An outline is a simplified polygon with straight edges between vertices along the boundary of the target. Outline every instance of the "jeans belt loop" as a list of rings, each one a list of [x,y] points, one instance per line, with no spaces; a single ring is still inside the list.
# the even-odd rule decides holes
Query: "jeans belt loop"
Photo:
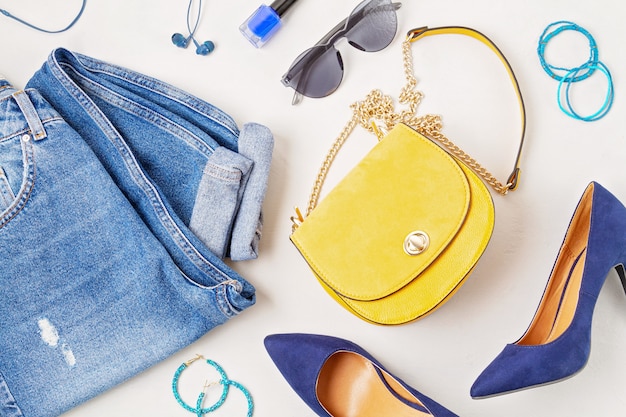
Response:
[[[25,117],[30,129],[32,135],[35,140],[40,140],[46,138],[47,136],[42,123],[27,93],[23,90],[19,90],[12,94]]]

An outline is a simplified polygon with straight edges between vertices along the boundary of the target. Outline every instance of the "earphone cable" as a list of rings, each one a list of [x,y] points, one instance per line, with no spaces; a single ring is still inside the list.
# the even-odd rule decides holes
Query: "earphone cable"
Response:
[[[202,8],[202,0],[198,0],[198,11],[195,22],[193,30],[191,30],[190,20],[191,18],[191,10],[193,2],[193,0],[190,0],[188,7],[187,14],[187,27],[190,33],[191,38],[197,46],[197,42],[196,42],[194,37],[198,27]]]
[[[9,12],[3,9],[0,9],[0,13],[4,14],[4,15],[21,23],[33,29],[46,33],[52,34],[64,32],[68,30],[75,25],[75,23],[79,20],[83,13],[86,5],[86,0],[82,0],[82,4],[80,9],[76,17],[72,20],[70,24],[64,28],[59,30],[49,30],[41,28],[24,20],[13,15]]]

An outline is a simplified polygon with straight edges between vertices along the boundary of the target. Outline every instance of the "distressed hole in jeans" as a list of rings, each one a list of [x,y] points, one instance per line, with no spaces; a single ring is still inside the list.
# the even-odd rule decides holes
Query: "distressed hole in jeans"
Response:
[[[59,346],[61,338],[57,329],[46,317],[38,320],[37,324],[38,324],[40,336],[44,343],[55,350],[59,348],[64,359],[68,366],[73,367],[76,363],[76,359],[74,353],[67,343],[63,343]]]
[[[40,335],[42,339],[48,346],[53,347],[57,347],[59,340],[59,335],[57,330],[53,324],[46,318],[41,318],[43,319],[38,320],[38,324],[40,331]]]
[[[67,344],[63,343],[61,347],[61,350],[63,354],[65,360],[67,364],[71,367],[75,365],[76,363],[76,359],[73,352],[69,346]]]

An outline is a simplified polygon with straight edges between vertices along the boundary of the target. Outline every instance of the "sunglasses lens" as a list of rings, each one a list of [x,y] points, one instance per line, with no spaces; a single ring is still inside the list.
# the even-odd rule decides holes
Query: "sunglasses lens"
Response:
[[[318,44],[301,54],[283,77],[282,82],[304,96],[315,98],[325,97],[335,91],[341,82],[343,75],[343,63],[341,57],[334,44],[338,39],[345,36],[351,45],[359,49],[370,52],[375,52],[383,49],[391,43],[395,36],[397,28],[397,20],[396,9],[400,7],[400,3],[393,3],[389,0],[366,0],[357,6],[348,17],[327,34]]]
[[[360,4],[352,13],[347,24],[348,30],[345,36],[352,45],[365,51],[374,52],[381,50],[388,46],[394,38],[397,30],[397,22],[396,7],[392,4],[390,0],[370,0]]]
[[[325,97],[335,91],[341,82],[343,75],[343,63],[339,52],[333,47],[316,46],[303,53],[297,61],[287,73],[288,85],[304,96],[315,98]]]

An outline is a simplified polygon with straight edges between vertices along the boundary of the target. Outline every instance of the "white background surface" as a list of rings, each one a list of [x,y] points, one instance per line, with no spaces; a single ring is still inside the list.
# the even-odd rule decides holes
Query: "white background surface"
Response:
[[[591,358],[583,372],[564,382],[491,399],[471,400],[468,390],[476,377],[506,344],[521,336],[534,314],[573,210],[588,182],[595,179],[626,202],[625,83],[626,58],[623,2],[616,0],[579,1],[551,0],[507,1],[485,0],[404,1],[400,10],[398,36],[386,50],[373,54],[361,53],[342,40],[339,45],[345,64],[345,79],[337,92],[325,99],[306,99],[298,106],[290,106],[292,90],[282,87],[280,78],[295,57],[319,39],[354,8],[358,1],[306,0],[297,3],[285,16],[285,27],[261,50],[254,49],[238,32],[238,26],[259,4],[258,0],[206,1],[197,37],[200,42],[211,38],[218,47],[207,57],[174,47],[169,39],[174,32],[185,32],[186,1],[89,1],[82,19],[66,34],[43,35],[0,15],[0,72],[16,86],[22,88],[55,47],[60,46],[153,76],[182,88],[227,111],[240,125],[251,120],[270,126],[276,142],[265,208],[265,224],[259,259],[232,266],[257,287],[257,304],[180,352],[138,376],[67,413],[66,417],[133,416],[191,416],[178,405],[170,392],[172,374],[182,362],[200,353],[222,364],[229,376],[245,385],[254,396],[256,417],[314,416],[313,412],[296,396],[274,366],[263,347],[263,337],[274,332],[308,332],[334,335],[355,341],[380,360],[393,374],[463,417],[624,416],[626,381],[626,298],[613,272],[602,291],[594,317]],[[465,25],[486,33],[504,52],[517,74],[527,106],[528,126],[519,190],[504,197],[495,195],[496,223],[492,240],[470,279],[446,305],[423,320],[393,328],[367,324],[341,308],[322,289],[288,238],[293,205],[306,206],[309,192],[324,154],[350,116],[349,104],[363,98],[373,87],[395,97],[404,83],[400,45],[407,30],[420,26]],[[472,39],[460,36],[428,37],[413,45],[415,72],[425,97],[419,112],[443,114],[444,132],[504,181],[510,171],[520,128],[516,99],[503,68],[491,51]],[[537,39],[545,27],[555,20],[572,20],[589,30],[597,40],[601,58],[615,78],[615,104],[606,118],[593,123],[578,122],[561,114],[556,104],[557,83],[543,72],[536,55]],[[54,1],[32,0],[0,0],[0,7],[48,28],[63,28],[80,7],[80,0]],[[589,55],[585,38],[564,35],[549,46],[548,59],[563,64],[580,64]],[[591,113],[603,102],[606,80],[600,75],[573,87],[573,103],[583,113]],[[359,129],[350,139],[331,172],[331,181],[341,176],[376,140]],[[214,416],[245,416],[245,400],[235,392]],[[198,388],[187,386],[182,395],[194,402]]]

